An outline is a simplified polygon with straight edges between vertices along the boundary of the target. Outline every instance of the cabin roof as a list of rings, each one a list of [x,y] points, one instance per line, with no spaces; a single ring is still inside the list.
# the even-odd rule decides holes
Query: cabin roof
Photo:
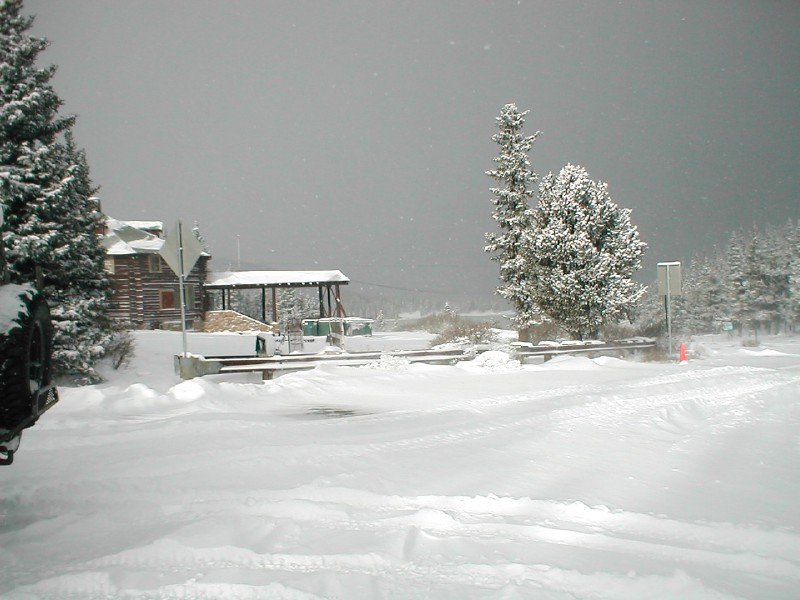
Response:
[[[138,221],[128,222],[109,218],[106,222],[106,231],[102,243],[106,250],[107,255],[157,254],[164,243],[164,239],[135,225],[138,224],[150,224],[155,223]]]

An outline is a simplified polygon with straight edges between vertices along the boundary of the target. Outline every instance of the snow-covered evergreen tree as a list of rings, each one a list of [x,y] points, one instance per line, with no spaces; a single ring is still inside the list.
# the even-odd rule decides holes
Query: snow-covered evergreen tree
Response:
[[[711,257],[696,257],[684,272],[683,296],[673,299],[673,325],[686,334],[720,332],[723,322],[733,322],[740,334],[749,331],[757,336],[760,331],[775,333],[786,330],[794,330],[800,319],[800,223],[790,222],[781,227],[768,226],[762,231],[755,227],[747,232],[740,230],[732,233],[724,251],[716,250]],[[651,323],[648,319],[639,319],[640,327],[652,330]]]
[[[104,219],[94,195],[96,191],[91,182],[88,164],[83,150],[76,148],[71,132],[66,132],[63,150],[63,173],[58,185],[46,192],[46,202],[40,205],[53,213],[64,216],[52,232],[53,250],[49,261],[40,263],[44,270],[45,289],[50,295],[52,306],[51,312],[54,328],[54,365],[57,373],[75,375],[87,382],[96,381],[98,377],[94,370],[94,364],[104,355],[112,337],[112,326],[106,314],[110,296],[110,283],[103,267],[105,253],[97,233],[102,230]]]
[[[786,328],[792,319],[791,294],[791,249],[789,244],[790,230],[787,226],[782,227],[768,226],[765,230],[762,248],[762,254],[764,263],[763,276],[767,292],[767,297],[765,303],[767,321],[766,326],[770,331],[776,333]]]
[[[319,313],[318,300],[308,293],[294,288],[286,288],[280,290],[278,301],[279,312],[282,320],[289,319],[301,319],[313,317]]]
[[[646,246],[639,238],[638,230],[630,221],[630,210],[622,208],[613,202],[604,183],[592,181],[581,166],[567,165],[556,176],[551,173],[542,181],[538,208],[533,215],[533,227],[526,230],[527,266],[533,292],[532,300],[543,313],[580,339],[597,334],[601,326],[631,316],[636,304],[644,293],[644,288],[631,280],[632,274],[641,267],[641,259]]]
[[[655,280],[647,287],[643,296],[636,308],[634,327],[637,335],[652,337],[659,337],[666,334],[667,331],[664,298],[658,294],[658,285]]]
[[[728,282],[728,268],[722,253],[717,251],[710,257],[695,257],[683,274],[683,295],[673,299],[673,323],[679,331],[687,334],[702,333],[715,333],[720,331],[724,322],[733,321]]]
[[[57,185],[61,170],[58,136],[72,126],[75,117],[61,117],[57,114],[62,102],[49,84],[55,70],[54,66],[39,68],[35,63],[40,52],[46,48],[48,41],[27,35],[34,19],[20,15],[22,0],[5,0],[0,6],[0,178],[0,190],[6,213],[6,224],[4,238],[12,279],[16,281],[32,281],[35,277],[35,267],[49,251],[47,235],[41,235],[45,229],[54,224],[57,215],[36,215],[37,210],[44,201],[45,191]]]
[[[682,268],[682,274],[681,295],[672,296],[670,306],[672,327],[674,332],[688,333],[701,331],[706,327],[707,314],[703,311],[698,309],[703,303],[703,280],[706,273],[707,263],[705,258],[694,256],[689,265]]]
[[[536,321],[536,309],[531,296],[529,273],[526,269],[522,246],[526,230],[530,228],[532,213],[529,200],[534,194],[533,186],[538,176],[531,170],[528,155],[539,132],[527,137],[521,134],[528,111],[520,111],[515,104],[506,104],[496,119],[499,131],[491,137],[500,147],[499,155],[494,159],[496,168],[486,173],[501,185],[492,188],[494,210],[493,217],[500,229],[499,233],[487,233],[485,251],[493,254],[492,259],[498,262],[500,266],[498,294],[507,300],[516,309],[515,324],[522,330]]]
[[[800,219],[793,224],[789,223],[786,227],[786,233],[787,247],[789,254],[789,294],[786,311],[788,322],[793,328],[800,320]]]
[[[296,289],[292,288],[281,289],[278,300],[278,303],[281,320],[299,319],[303,317],[303,304],[302,300],[298,295]]]
[[[771,319],[774,314],[774,303],[771,296],[766,276],[766,266],[764,258],[763,240],[759,231],[754,227],[749,234],[742,231],[735,232],[731,235],[726,254],[729,271],[729,285],[732,313],[738,326],[740,334],[747,330],[757,336],[762,323]]]
[[[747,242],[745,255],[744,274],[746,285],[744,292],[744,299],[749,317],[749,324],[757,339],[765,324],[771,322],[776,315],[776,300],[769,280],[767,258],[763,235],[754,227],[750,238]]]
[[[0,194],[6,209],[6,224],[3,236],[12,279],[16,281],[33,281],[41,268],[44,290],[50,301],[54,324],[54,366],[57,372],[75,374],[86,380],[96,379],[92,366],[103,353],[110,325],[105,318],[108,296],[108,281],[103,269],[104,254],[96,233],[102,218],[92,198],[94,191],[84,153],[76,148],[70,133],[75,117],[58,115],[61,102],[50,83],[56,67],[37,67],[36,61],[40,52],[46,48],[48,41],[28,35],[33,18],[21,16],[22,0],[7,0],[0,4],[0,177]]]
[[[729,275],[729,269],[726,263],[724,253],[717,249],[711,257],[704,259],[701,280],[703,287],[703,293],[700,300],[702,304],[698,309],[703,315],[703,321],[706,333],[714,333],[720,331],[724,323],[733,321],[733,317],[730,302],[729,289],[727,282]]]
[[[747,244],[744,232],[735,230],[730,236],[725,255],[728,268],[728,275],[727,282],[732,314],[738,330],[741,335],[746,323],[750,323],[750,312],[747,289],[748,285],[745,269],[745,258],[747,250]]]

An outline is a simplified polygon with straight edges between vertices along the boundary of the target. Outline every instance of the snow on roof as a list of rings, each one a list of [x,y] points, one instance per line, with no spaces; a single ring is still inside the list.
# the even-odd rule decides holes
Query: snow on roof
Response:
[[[106,224],[106,231],[102,243],[106,250],[106,255],[154,254],[160,251],[166,240],[153,232],[163,233],[163,221],[122,221],[107,217]],[[210,257],[209,252],[203,251],[201,256]]]
[[[338,270],[316,270],[314,271],[234,271],[209,273],[205,287],[209,288],[242,287],[299,286],[310,286],[322,284],[337,283],[347,284],[350,280]]]
[[[104,237],[102,243],[106,250],[106,255],[127,255],[143,253],[157,253],[163,245],[165,240],[134,225],[134,223],[145,224],[155,223],[142,221],[132,222],[120,221],[109,218],[106,223],[108,232]]]
[[[125,221],[123,222],[131,226],[148,232],[155,231],[164,231],[163,221]]]

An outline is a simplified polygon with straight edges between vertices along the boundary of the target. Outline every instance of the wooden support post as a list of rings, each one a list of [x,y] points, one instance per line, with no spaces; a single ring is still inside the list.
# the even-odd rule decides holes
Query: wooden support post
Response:
[[[273,322],[276,323],[278,322],[277,305],[277,296],[276,287],[271,287],[272,295],[272,312]]]
[[[340,296],[340,287],[338,283],[334,287],[335,291],[336,313],[336,317],[341,317],[345,316],[343,313]]]

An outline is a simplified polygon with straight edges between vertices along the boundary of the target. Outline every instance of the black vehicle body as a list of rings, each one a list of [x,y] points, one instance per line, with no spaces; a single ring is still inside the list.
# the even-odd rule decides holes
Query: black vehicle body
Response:
[[[42,294],[31,284],[14,284],[9,282],[4,250],[0,243],[0,348],[0,465],[10,465],[19,446],[23,430],[34,425],[40,416],[58,401],[58,392],[52,381],[52,346],[53,334],[48,305]],[[0,226],[2,223],[2,214],[0,210]]]

